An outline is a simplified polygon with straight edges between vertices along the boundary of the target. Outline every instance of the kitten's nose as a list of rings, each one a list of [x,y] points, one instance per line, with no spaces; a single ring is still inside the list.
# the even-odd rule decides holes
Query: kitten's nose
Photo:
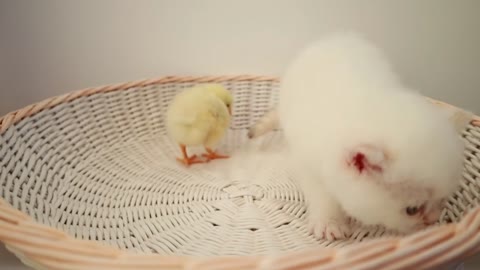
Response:
[[[441,211],[436,210],[432,210],[424,214],[423,219],[424,224],[427,225],[431,225],[435,223],[440,217]]]
[[[424,225],[429,226],[429,225],[433,225],[436,221],[437,220],[425,220],[424,218]]]

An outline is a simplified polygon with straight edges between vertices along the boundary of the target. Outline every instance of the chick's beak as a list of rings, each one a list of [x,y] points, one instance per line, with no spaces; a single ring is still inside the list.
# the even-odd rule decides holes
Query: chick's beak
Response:
[[[227,107],[230,117],[232,114],[232,110],[230,106],[228,107]]]

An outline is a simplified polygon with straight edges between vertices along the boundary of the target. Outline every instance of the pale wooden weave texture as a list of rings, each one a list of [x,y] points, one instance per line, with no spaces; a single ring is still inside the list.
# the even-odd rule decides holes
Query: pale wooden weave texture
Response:
[[[13,124],[11,118],[4,118],[0,136],[0,196],[14,208],[26,213],[38,222],[63,231],[76,238],[99,241],[111,246],[137,253],[151,253],[205,256],[230,255],[266,255],[302,250],[318,246],[341,247],[365,237],[379,237],[385,232],[379,228],[358,229],[351,240],[332,242],[318,241],[308,234],[305,225],[305,208],[302,195],[282,167],[275,160],[275,147],[281,144],[280,132],[266,136],[253,145],[247,142],[246,129],[276,103],[277,80],[245,80],[233,78],[222,83],[233,92],[235,100],[231,127],[219,150],[226,152],[239,151],[248,146],[259,150],[273,150],[269,155],[250,153],[243,162],[239,158],[186,168],[177,163],[174,158],[178,153],[178,147],[170,141],[166,135],[163,118],[167,105],[177,92],[196,83],[191,80],[147,84],[126,88],[120,91],[108,91],[78,96],[67,102],[43,110]],[[467,146],[463,186],[450,201],[442,216],[442,221],[458,221],[466,211],[478,205],[480,185],[480,128],[470,124],[462,133]]]

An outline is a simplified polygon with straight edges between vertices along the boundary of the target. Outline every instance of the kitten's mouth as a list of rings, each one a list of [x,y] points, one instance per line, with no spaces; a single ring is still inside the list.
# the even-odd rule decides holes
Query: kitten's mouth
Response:
[[[427,228],[436,224],[436,222],[432,223],[428,223],[424,222],[426,223],[421,223],[416,225],[415,227],[414,225],[414,231],[422,230]]]

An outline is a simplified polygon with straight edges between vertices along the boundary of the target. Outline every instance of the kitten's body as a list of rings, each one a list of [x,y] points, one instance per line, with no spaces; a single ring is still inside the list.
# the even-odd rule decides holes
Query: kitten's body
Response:
[[[318,42],[303,51],[294,61],[282,79],[278,109],[263,121],[274,120],[265,126],[274,127],[276,120],[282,127],[292,155],[292,165],[307,199],[310,228],[317,237],[336,238],[347,237],[349,230],[345,213],[366,224],[382,224],[391,229],[408,232],[433,222],[438,218],[442,200],[452,194],[456,188],[461,175],[463,145],[459,137],[445,116],[432,104],[418,94],[402,86],[380,51],[363,39],[351,34],[330,37]],[[411,215],[413,207],[417,207],[418,213]],[[409,214],[404,210],[410,206]]]

